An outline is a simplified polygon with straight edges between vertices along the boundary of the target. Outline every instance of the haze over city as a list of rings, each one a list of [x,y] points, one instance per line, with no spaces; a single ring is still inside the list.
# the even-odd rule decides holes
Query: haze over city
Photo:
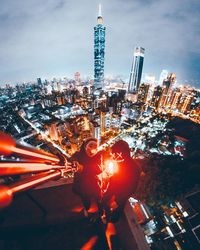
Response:
[[[1,22],[0,55],[1,64],[0,75],[0,84],[11,83],[16,83],[22,81],[34,80],[38,77],[46,78],[67,76],[72,77],[76,71],[80,72],[82,76],[88,76],[93,77],[93,28],[96,24],[96,19],[99,1],[91,1],[87,0],[81,1],[60,1],[50,0],[43,2],[37,0],[21,1],[1,1],[0,18]],[[145,48],[145,54],[143,74],[154,74],[158,80],[161,69],[166,69],[170,72],[176,72],[178,82],[183,83],[187,82],[199,88],[200,73],[198,67],[200,61],[199,30],[199,16],[200,4],[198,0],[186,1],[188,0],[151,1],[147,0],[141,1],[138,0],[132,1],[113,0],[109,1],[102,0],[102,12],[106,29],[105,68],[105,76],[112,75],[116,76],[120,74],[124,80],[129,78],[134,48],[136,46],[141,46]]]

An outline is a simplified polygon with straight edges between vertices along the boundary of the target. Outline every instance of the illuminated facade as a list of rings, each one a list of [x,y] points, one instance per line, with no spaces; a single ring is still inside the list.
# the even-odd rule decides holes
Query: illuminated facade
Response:
[[[166,78],[163,82],[163,86],[167,88],[168,89],[169,89],[175,84],[176,80],[176,74],[174,73],[170,73],[167,78],[167,80]]]
[[[170,105],[171,103],[171,108],[172,110],[177,108],[177,106],[179,102],[181,96],[181,92],[179,91],[174,91],[172,95]]]
[[[105,27],[103,27],[103,20],[101,12],[101,5],[99,5],[99,12],[97,20],[97,24],[94,28],[94,88],[95,90],[99,90],[103,88],[102,87],[104,79],[104,65],[105,47]]]
[[[162,96],[160,103],[160,107],[168,107],[170,106],[170,102],[171,96],[173,91],[172,90],[173,85],[175,84],[176,78],[176,74],[172,73],[170,73],[167,78],[167,79],[163,81],[163,86],[164,88]]]
[[[130,78],[129,81],[128,92],[131,93],[137,92],[137,91],[139,88],[141,80],[143,66],[144,56],[145,49],[141,47],[136,47],[134,51],[134,56],[131,68]]]
[[[103,135],[105,131],[105,112],[102,112],[101,110],[100,115],[100,121],[101,135]]]
[[[152,97],[151,102],[151,106],[155,107],[156,109],[160,106],[159,105],[162,95],[163,90],[162,87],[158,86],[154,88],[153,96]]]
[[[186,113],[190,111],[190,109],[192,102],[194,98],[192,95],[187,95],[189,96],[185,96],[185,98],[180,111],[183,113]]]
[[[149,85],[148,84],[144,84],[144,83],[140,85],[138,92],[137,102],[142,103],[146,103],[149,89]]]
[[[59,139],[58,131],[57,128],[57,124],[56,123],[52,123],[48,128],[49,128],[49,135],[51,139],[51,140],[56,141],[60,140]]]

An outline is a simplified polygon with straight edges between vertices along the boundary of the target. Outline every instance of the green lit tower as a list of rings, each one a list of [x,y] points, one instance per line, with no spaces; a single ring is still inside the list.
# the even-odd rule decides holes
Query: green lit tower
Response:
[[[103,85],[104,77],[104,65],[105,47],[105,29],[106,29],[103,25],[103,20],[101,10],[101,5],[99,5],[99,13],[97,19],[97,24],[94,28],[94,90],[101,90]]]

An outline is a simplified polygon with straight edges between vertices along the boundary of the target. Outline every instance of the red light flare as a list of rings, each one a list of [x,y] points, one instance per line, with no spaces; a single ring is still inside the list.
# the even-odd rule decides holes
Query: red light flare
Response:
[[[51,154],[45,153],[38,150],[32,149],[27,149],[21,148],[16,146],[16,142],[13,139],[13,138],[6,134],[0,131],[0,154],[5,155],[9,155],[13,153],[23,155],[29,158],[39,158],[47,160],[54,162],[59,162],[59,159],[55,156]]]
[[[24,191],[34,187],[47,181],[56,179],[61,177],[61,172],[57,170],[53,170],[52,172],[51,170],[48,172],[37,174],[31,177],[28,177],[21,181],[16,182],[8,187],[4,186],[0,186],[0,208],[3,208],[7,206],[12,202],[13,196],[16,193]]]
[[[93,249],[93,248],[95,245],[98,239],[98,236],[94,236],[92,237],[85,243],[81,249],[82,250],[89,250]]]
[[[92,203],[88,211],[88,213],[94,213],[98,212],[98,208],[96,203],[92,201]],[[77,213],[81,212],[82,211],[84,207],[82,206],[79,206],[72,208],[71,211]]]
[[[73,208],[72,207],[71,212],[80,213],[82,211],[83,207],[84,206],[78,206]]]
[[[107,160],[105,163],[105,170],[104,170],[109,176],[113,176],[114,174],[118,172],[118,165],[116,161],[112,160]]]
[[[33,177],[28,177],[25,179],[21,181],[15,183],[11,185],[10,186],[10,190],[11,190],[13,194],[24,191],[28,190],[40,184],[47,182],[47,181],[56,179],[61,177],[62,173],[60,171],[56,170],[50,170],[50,171],[42,173],[35,174]]]
[[[4,155],[8,155],[12,153],[12,148],[15,148],[16,144],[14,140],[8,135],[0,131],[0,153]]]
[[[40,158],[54,162],[59,162],[59,160],[56,156],[44,154],[43,152],[35,152],[30,149],[26,150],[28,149],[19,148],[15,147],[14,148],[12,147],[11,149],[13,153],[22,154],[20,155],[25,155],[26,157],[35,158],[33,157]]]
[[[98,212],[98,208],[96,203],[92,201],[92,203],[88,211],[90,213],[94,213]]]
[[[106,233],[105,231],[107,242],[108,242],[109,250],[112,250],[111,236],[116,235],[116,229],[113,223],[109,223],[107,224]]]
[[[65,166],[53,165],[44,164],[38,163],[18,163],[20,162],[2,163],[0,161],[0,176],[16,175],[21,174],[31,173],[43,171],[46,171],[54,169],[61,169],[65,168]]]

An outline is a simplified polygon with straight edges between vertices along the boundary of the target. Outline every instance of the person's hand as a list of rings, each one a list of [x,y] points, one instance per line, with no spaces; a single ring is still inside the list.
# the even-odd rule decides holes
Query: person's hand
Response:
[[[75,162],[76,168],[76,172],[81,173],[82,172],[84,167],[82,166],[84,165],[79,164],[81,163]]]
[[[68,168],[72,168],[73,166],[71,162],[67,161],[65,163],[65,167]]]
[[[116,210],[114,209],[118,208],[118,205],[116,201],[115,196],[112,196],[110,203],[110,206],[111,210]]]

